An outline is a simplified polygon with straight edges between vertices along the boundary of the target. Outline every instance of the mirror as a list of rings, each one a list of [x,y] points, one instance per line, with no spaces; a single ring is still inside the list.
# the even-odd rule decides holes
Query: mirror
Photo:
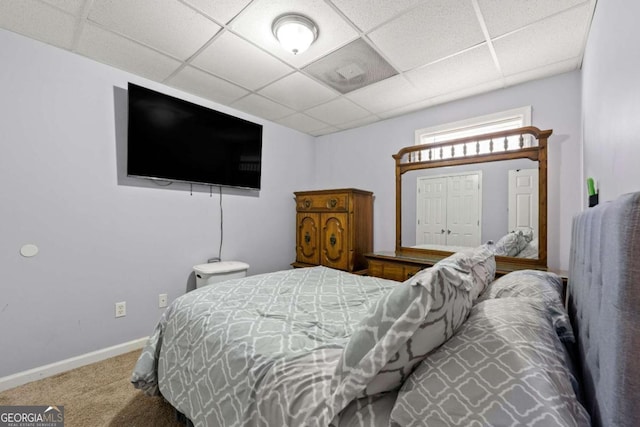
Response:
[[[477,246],[488,241],[496,242],[508,232],[518,228],[530,227],[537,232],[537,223],[532,224],[538,217],[538,204],[536,199],[534,205],[527,203],[514,203],[518,196],[513,185],[509,185],[510,176],[517,179],[519,173],[530,172],[537,173],[538,167],[537,163],[528,159],[512,159],[498,162],[416,170],[405,173],[402,177],[402,241],[404,246],[415,247],[419,245],[426,247],[430,244],[444,246]],[[463,239],[456,238],[459,234],[446,233],[459,224],[468,229]],[[510,225],[510,203],[523,211],[512,216]],[[439,185],[448,187],[434,196],[430,190]],[[428,224],[432,224],[436,229],[436,234],[432,239],[428,229]],[[461,188],[466,184],[470,188]],[[477,227],[468,226],[476,223]],[[520,222],[512,223],[519,218]],[[468,201],[460,201],[461,197]]]
[[[405,147],[396,154],[396,253],[408,255],[446,256],[463,248],[472,247],[491,241],[495,243],[513,231],[528,235],[529,241],[515,256],[501,256],[496,258],[500,264],[521,265],[527,268],[546,268],[546,143],[551,131],[541,131],[534,127],[516,129],[435,144]]]

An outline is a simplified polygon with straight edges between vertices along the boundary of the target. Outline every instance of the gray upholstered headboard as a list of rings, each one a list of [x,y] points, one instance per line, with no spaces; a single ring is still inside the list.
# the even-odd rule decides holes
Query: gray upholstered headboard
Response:
[[[568,291],[569,310],[577,337],[577,350],[578,364],[582,374],[582,393],[585,406],[591,414],[594,426],[640,426],[640,192],[621,196],[617,200],[591,208],[575,217],[573,221],[571,259]]]

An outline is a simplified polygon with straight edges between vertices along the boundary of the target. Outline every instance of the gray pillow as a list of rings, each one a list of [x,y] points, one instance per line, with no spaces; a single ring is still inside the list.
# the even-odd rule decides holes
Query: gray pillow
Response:
[[[520,232],[524,237],[527,242],[531,242],[534,238],[534,230],[530,227],[525,227],[521,228],[517,228],[516,231]]]
[[[495,257],[489,245],[483,245],[475,248],[458,252],[440,261],[439,264],[446,264],[464,271],[471,271],[473,279],[473,286],[471,292],[472,301],[475,301],[477,297],[481,294],[488,284],[494,280],[496,269]]]
[[[451,337],[465,320],[472,306],[471,291],[473,287],[472,272],[467,268],[459,267],[455,268],[445,263],[440,263],[422,271],[409,280],[400,284],[377,302],[368,315],[361,322],[347,344],[336,369],[332,384],[334,410],[339,411],[355,398],[369,396],[399,388],[415,367],[428,353]]]
[[[537,237],[536,239],[534,239],[526,245],[524,249],[517,254],[518,258],[520,258],[537,259],[539,256],[538,241]]]
[[[498,240],[492,248],[496,256],[504,256],[513,257],[517,256],[519,252],[521,252],[532,239],[534,235],[527,233],[526,235],[521,229],[516,231],[513,231],[507,234]]]
[[[483,294],[479,297],[478,302],[489,299],[515,297],[527,297],[543,302],[560,339],[565,342],[574,342],[575,340],[569,317],[564,307],[562,299],[562,279],[555,273],[537,270],[518,270],[510,273],[497,279],[486,288]]]
[[[390,426],[436,425],[495,426],[500,425],[589,426],[589,415],[579,402],[572,387],[572,374],[567,364],[563,347],[548,321],[543,304],[531,298],[504,298],[484,301],[475,305],[468,319],[454,336],[427,357],[407,380],[399,391],[391,416]]]

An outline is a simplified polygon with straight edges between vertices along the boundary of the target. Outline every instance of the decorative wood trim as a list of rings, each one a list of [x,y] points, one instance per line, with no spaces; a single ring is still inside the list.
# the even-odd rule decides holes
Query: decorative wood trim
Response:
[[[552,134],[553,130],[542,130],[532,126],[514,129],[462,138],[439,143],[408,146],[403,148],[394,155],[396,166],[396,238],[395,249],[396,253],[412,255],[427,255],[441,259],[449,256],[451,252],[403,247],[401,239],[402,233],[402,210],[401,205],[402,183],[402,175],[408,171],[441,167],[491,162],[504,160],[521,159],[529,159],[538,162],[539,172],[538,178],[539,182],[539,228],[538,232],[539,248],[539,255],[537,260],[506,257],[496,257],[498,268],[507,271],[523,268],[547,269],[547,138]],[[478,144],[482,141],[489,141],[493,148],[493,141],[503,142],[505,148],[499,151],[482,154],[468,153],[468,150],[463,150],[463,155],[449,158],[431,158],[423,159],[421,153],[427,150],[437,150],[439,156],[441,152],[455,152],[452,148],[471,143]],[[537,145],[523,147],[523,139],[525,135],[529,135],[537,141]],[[519,143],[517,147],[507,146],[507,137],[519,136]]]

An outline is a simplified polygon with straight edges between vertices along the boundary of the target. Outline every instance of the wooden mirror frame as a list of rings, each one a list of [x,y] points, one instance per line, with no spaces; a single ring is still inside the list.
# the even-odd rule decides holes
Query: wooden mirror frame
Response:
[[[538,237],[539,245],[537,259],[497,256],[496,261],[499,270],[506,271],[528,268],[547,269],[547,140],[553,130],[541,130],[532,126],[514,129],[462,138],[440,143],[416,145],[403,148],[394,156],[396,175],[396,241],[395,250],[398,255],[414,256],[425,255],[436,259],[448,257],[452,252],[437,250],[415,248],[402,246],[402,174],[415,170],[517,159],[529,159],[538,162],[539,175]],[[519,142],[517,147],[510,147],[507,138],[517,136]],[[538,143],[536,145],[532,139],[530,146],[524,145],[525,135],[531,135]],[[489,153],[480,155],[480,143],[489,145]],[[493,152],[494,144],[504,143],[504,150]],[[453,155],[456,149],[462,149],[463,155],[458,157]],[[422,159],[423,152],[429,152],[429,159]],[[444,152],[452,152],[452,157],[444,158]],[[474,147],[476,152],[467,155],[467,151],[473,151]]]

